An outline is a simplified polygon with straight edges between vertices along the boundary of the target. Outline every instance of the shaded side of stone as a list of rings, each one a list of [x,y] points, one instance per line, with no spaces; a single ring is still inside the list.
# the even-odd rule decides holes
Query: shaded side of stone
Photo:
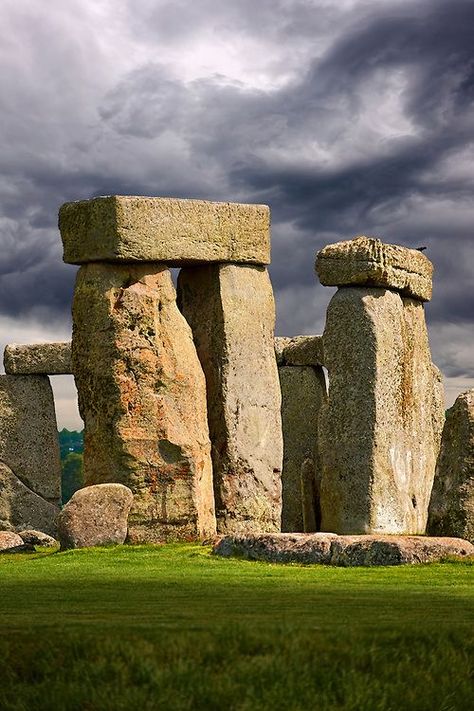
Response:
[[[218,541],[213,548],[213,554],[225,557],[236,557],[273,563],[326,564],[343,567],[368,566],[386,566],[435,562],[451,557],[466,558],[474,555],[474,547],[469,541],[458,538],[447,538],[416,536],[339,536],[329,533],[297,534],[282,533],[247,536],[227,536]]]
[[[386,244],[377,238],[362,236],[328,245],[317,254],[316,270],[322,284],[326,286],[348,286],[352,285],[393,289],[399,291],[404,295],[423,301],[430,301],[432,293],[432,285],[433,265],[422,252],[397,245]]]
[[[282,337],[275,338],[275,350],[278,364],[290,366],[311,366],[316,367],[324,365],[323,346],[322,336],[297,336],[292,338]]]
[[[43,375],[0,375],[0,461],[4,462],[14,473],[21,483],[35,494],[54,504],[58,504],[60,500],[61,470],[57,425],[52,390],[48,377]]]
[[[320,503],[319,499],[321,472],[318,447],[318,422],[319,412],[326,399],[326,386],[322,368],[314,368],[306,366],[284,366],[279,368],[282,403],[281,411],[283,432],[284,452],[282,476],[282,515],[281,530],[285,532],[298,532],[314,530],[320,521]]]
[[[6,463],[0,462],[0,529],[5,529],[17,531],[21,531],[27,528],[37,529],[51,536],[56,536],[56,520],[59,513],[59,506],[46,500],[37,494],[24,484]]]
[[[474,389],[460,395],[447,413],[429,508],[428,532],[433,535],[444,536],[459,536],[467,539],[474,543]]]
[[[209,434],[207,422],[205,380],[192,339],[191,330],[176,306],[175,292],[169,271],[162,265],[125,265],[91,264],[79,269],[74,299],[72,359],[79,400],[79,408],[85,424],[84,465],[86,484],[117,482],[128,486],[135,495],[129,523],[129,537],[132,542],[194,539],[215,533],[215,523]]]
[[[71,374],[71,342],[61,342],[59,343],[48,343],[25,345],[7,345],[4,352],[4,366],[6,374],[44,374],[48,375]]]
[[[64,262],[79,264],[97,261],[120,262],[134,262],[141,261],[169,263],[179,266],[197,262],[228,262],[266,264],[270,263],[270,221],[269,208],[264,205],[208,202],[204,201],[154,197],[109,196],[64,204],[59,211],[59,226],[64,247]]]
[[[339,289],[329,305],[324,340],[325,361],[329,374],[329,397],[327,406],[322,407],[319,432],[323,471],[321,490],[322,528],[340,533],[425,533],[428,505],[439,446],[439,422],[443,415],[439,389],[432,366],[423,308],[420,302],[387,290],[345,287]]]
[[[123,544],[127,536],[127,523],[129,512],[133,502],[133,495],[130,489],[120,484],[102,484],[83,488],[77,491],[63,508],[58,519],[58,535],[62,550],[73,548]]]
[[[192,328],[197,351],[207,380],[208,411],[212,448],[217,524],[219,532],[280,531],[281,503],[281,473],[283,448],[280,410],[281,395],[274,349],[275,308],[271,284],[265,268],[228,264],[182,269],[179,277],[178,290],[180,307]]]

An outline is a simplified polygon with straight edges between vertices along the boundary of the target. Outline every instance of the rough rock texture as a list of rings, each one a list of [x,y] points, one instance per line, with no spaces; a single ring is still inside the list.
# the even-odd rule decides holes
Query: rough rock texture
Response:
[[[32,529],[28,530],[20,531],[19,534],[24,543],[36,546],[50,548],[58,546],[58,541],[53,537],[48,535],[43,532]]]
[[[169,271],[162,265],[121,265],[91,264],[79,269],[74,299],[72,361],[78,391],[80,412],[85,423],[84,471],[86,484],[117,482],[129,486],[135,496],[129,523],[129,537],[133,542],[193,539],[214,534],[215,526],[210,445],[207,420],[205,380],[192,339],[191,330],[176,306],[175,292]]]
[[[398,290],[403,294],[424,301],[431,300],[433,266],[429,259],[420,251],[390,244],[386,244],[377,238],[361,236],[350,240],[330,244],[318,252],[316,263],[316,270],[322,284],[326,286],[341,286],[352,285],[380,287]]]
[[[460,395],[447,413],[429,508],[428,532],[433,535],[459,536],[467,539],[474,543],[474,389]]]
[[[13,532],[9,531],[0,530],[0,551],[12,552],[16,549],[20,549],[23,547],[24,543],[23,539],[17,534]]]
[[[474,546],[467,541],[457,538],[435,538],[411,536],[339,536],[329,533],[282,533],[247,536],[227,536],[218,541],[213,548],[213,553],[225,557],[235,556],[274,563],[326,564],[338,566],[368,566],[408,564],[434,562],[453,556],[461,558],[474,555]]]
[[[147,261],[172,263],[176,266],[196,262],[234,262],[268,264],[270,260],[270,247],[269,210],[267,206],[152,197],[108,196],[64,204],[59,211],[59,225],[64,247],[64,262],[79,264],[96,261],[121,262]]]
[[[0,529],[20,530],[26,527],[38,529],[54,536],[56,532],[56,519],[59,513],[59,506],[44,499],[25,485],[5,463],[0,462]]]
[[[0,469],[0,520],[5,528],[8,522],[15,528],[38,528],[49,533],[55,530],[54,521],[60,500],[61,470],[57,426],[52,392],[49,380],[45,375],[0,375],[0,461],[2,465]]]
[[[329,399],[320,416],[319,440],[323,471],[321,489],[322,529],[343,533],[425,533],[428,506],[439,446],[439,426],[443,416],[438,377],[432,366],[423,306],[420,302],[388,290],[344,287],[337,290],[328,308],[324,342],[325,363],[329,373]]]
[[[321,474],[317,438],[319,410],[326,399],[326,385],[322,369],[305,366],[281,366],[279,371],[282,399],[281,411],[283,432],[284,452],[282,476],[282,511],[281,530],[286,532],[311,530],[315,531],[320,519],[319,493]],[[302,511],[306,511],[306,526]]]
[[[48,375],[67,374],[71,374],[71,342],[61,342],[59,343],[46,343],[26,345],[7,345],[4,352],[4,365],[6,373],[11,374],[44,374]]]
[[[323,348],[323,343],[322,336],[297,336],[292,338],[284,337],[275,337],[275,352],[278,365],[289,366],[312,366],[316,367],[324,365]]]
[[[266,268],[234,265],[208,265],[210,266],[182,269],[178,281],[179,305],[192,328],[197,350],[207,381],[209,423],[211,435],[217,522],[218,532],[254,532],[280,530],[281,502],[282,437],[280,407],[281,395],[274,349],[274,332],[275,310],[272,289]]]
[[[66,549],[118,544],[123,544],[127,536],[127,520],[133,500],[133,495],[130,489],[120,484],[101,484],[86,487],[77,491],[63,508],[58,518],[58,535],[62,550]]]

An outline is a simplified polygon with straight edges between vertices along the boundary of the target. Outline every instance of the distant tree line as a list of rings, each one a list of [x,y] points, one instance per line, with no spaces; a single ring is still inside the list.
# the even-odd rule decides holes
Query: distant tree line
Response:
[[[83,432],[71,431],[64,428],[58,433],[60,450],[62,473],[62,481],[61,485],[62,495],[62,504],[66,503],[76,491],[84,485],[83,460]]]

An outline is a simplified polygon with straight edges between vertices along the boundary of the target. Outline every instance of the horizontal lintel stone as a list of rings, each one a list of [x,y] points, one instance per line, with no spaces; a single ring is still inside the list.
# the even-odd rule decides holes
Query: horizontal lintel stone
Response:
[[[13,375],[48,375],[71,374],[71,342],[64,342],[46,343],[22,345],[12,344],[6,346],[4,353],[4,361],[5,373]]]
[[[275,337],[275,350],[278,366],[313,366],[315,367],[324,365],[323,346],[323,340],[321,335],[304,335],[292,337]]]
[[[130,262],[145,261],[165,263],[176,266],[210,262],[227,262],[265,265],[270,262],[270,211],[267,205],[211,202],[199,200],[153,197],[108,196],[63,204],[59,212],[59,226],[64,248],[64,262],[74,264],[82,264],[95,261],[118,262]]]
[[[430,301],[432,293],[433,264],[420,250],[384,243],[379,239],[371,237],[361,236],[353,239],[328,245],[318,252],[316,260],[316,269],[320,282],[325,286],[370,286],[396,290],[403,294],[422,301]]]

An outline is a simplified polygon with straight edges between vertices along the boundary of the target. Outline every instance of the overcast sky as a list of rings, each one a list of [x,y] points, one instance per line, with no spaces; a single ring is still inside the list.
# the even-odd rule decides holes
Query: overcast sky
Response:
[[[0,343],[70,339],[70,304],[76,268],[63,264],[56,214],[62,202],[106,194],[154,195],[268,203],[272,209],[273,257],[271,272],[278,308],[277,334],[321,333],[331,290],[318,285],[313,268],[315,252],[327,243],[364,233],[409,246],[425,245],[436,270],[433,301],[426,307],[434,359],[444,373],[449,405],[458,393],[474,385],[474,0],[46,0],[0,0]],[[60,426],[79,426],[70,381],[56,385]]]

